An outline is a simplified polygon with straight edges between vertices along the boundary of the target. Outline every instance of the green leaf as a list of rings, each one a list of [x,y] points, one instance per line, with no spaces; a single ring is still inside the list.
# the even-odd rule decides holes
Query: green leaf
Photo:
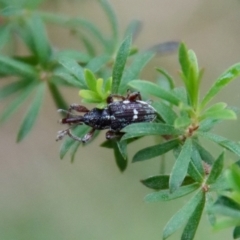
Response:
[[[112,7],[109,2],[110,1],[104,0],[100,0],[100,3],[105,11],[106,15],[108,18],[109,22],[111,26],[112,34],[112,41],[111,39],[112,45],[112,51],[110,52],[114,51],[115,47],[117,43],[118,37],[118,23],[116,15]]]
[[[199,202],[189,219],[183,231],[183,233],[181,237],[181,240],[193,240],[198,227],[199,223],[200,222],[202,213],[204,209],[205,202],[205,198],[202,198],[201,202],[200,200]]]
[[[210,140],[218,144],[223,147],[239,156],[240,156],[240,144],[227,139],[221,136],[208,132],[202,132],[198,131],[198,135]]]
[[[99,93],[94,92],[90,90],[80,90],[79,94],[84,100],[89,101],[92,103],[94,102],[96,103],[101,102],[102,99],[101,98],[98,94]]]
[[[122,80],[119,87],[119,93],[124,94],[126,93],[127,89],[127,84],[132,80],[137,78],[147,63],[154,57],[154,53],[150,52],[144,52],[138,54],[134,57],[133,61],[129,67],[124,71],[122,78]]]
[[[0,118],[0,123],[2,123],[6,121],[16,110],[20,107],[29,96],[33,90],[36,86],[36,82],[32,82],[34,83],[29,83],[14,100],[10,103],[8,107],[5,108]]]
[[[203,177],[199,171],[198,170],[196,166],[196,164],[195,166],[192,160],[191,160],[189,164],[188,171],[188,173],[191,177],[192,178],[197,182],[199,183],[203,182]]]
[[[135,39],[140,31],[141,27],[142,26],[141,21],[137,20],[132,20],[128,25],[126,30],[125,31],[124,36],[126,37],[130,35],[132,36],[133,40]]]
[[[116,163],[120,171],[122,172],[126,169],[127,165],[127,159],[125,158],[127,156],[124,156],[124,157],[122,156],[126,154],[122,154],[123,152],[121,148],[123,146],[118,145],[118,143],[117,142],[113,142],[114,151],[114,155],[115,157]],[[121,150],[121,151],[119,150],[120,148]]]
[[[184,128],[188,127],[191,123],[191,119],[187,116],[179,116],[181,117],[177,117],[174,122],[174,127],[178,129]]]
[[[0,89],[0,100],[1,100],[21,90],[26,87],[29,83],[29,81],[23,80],[19,80],[21,81],[17,81],[4,86],[1,88]]]
[[[181,131],[175,129],[173,126],[165,124],[159,123],[147,122],[143,122],[141,123],[134,123],[127,126],[120,131],[122,132],[126,132],[121,139],[121,141],[126,139],[138,137],[148,135],[177,135],[181,134]]]
[[[227,109],[221,109],[223,110],[209,111],[208,111],[201,115],[200,119],[202,120],[205,119],[209,118],[220,119],[224,119],[235,120],[237,119],[237,115],[236,114],[233,110]]]
[[[43,64],[46,64],[50,57],[51,50],[50,47],[45,28],[42,20],[38,15],[34,14],[27,22],[27,25],[29,29],[30,35],[32,39],[33,48],[34,52],[38,57],[39,61]]]
[[[142,93],[149,94],[163,99],[175,105],[179,105],[180,101],[173,93],[166,90],[162,88],[155,84],[148,81],[140,80],[134,80],[130,82],[129,83],[128,85],[133,88],[136,89]]]
[[[237,78],[240,74],[240,63],[238,63],[232,66],[219,77],[206,94],[203,99],[201,103],[201,109],[203,109],[212,98],[221,90],[226,86],[233,80]]]
[[[66,57],[72,59],[73,59],[78,62],[87,64],[91,58],[92,57],[87,54],[80,51],[79,51],[68,49],[65,50],[62,50],[55,53],[54,54],[53,58],[56,59],[58,59]]]
[[[198,151],[200,155],[202,160],[208,164],[211,165],[213,164],[215,160],[213,156],[201,145],[200,144],[199,142],[195,141],[193,141],[194,145]]]
[[[84,73],[82,68],[75,60],[65,57],[61,57],[59,60],[59,62],[63,67],[67,69],[69,73],[73,75],[79,82],[81,84],[82,88],[86,88],[86,83],[84,77]]]
[[[217,119],[206,119],[202,121],[201,120],[200,125],[198,130],[203,132],[207,132],[211,130],[213,127],[221,122],[221,120]]]
[[[19,142],[25,138],[26,136],[31,130],[36,120],[40,110],[42,103],[45,90],[45,84],[43,83],[41,83],[37,88],[36,92],[35,97],[29,109],[24,118],[19,130],[17,137],[17,142]]]
[[[71,85],[72,86],[80,88],[82,87],[82,85],[75,77],[70,74],[64,69],[58,69],[53,73],[53,77],[54,76],[63,80],[67,83]]]
[[[191,161],[194,166],[201,177],[202,179],[204,175],[205,174],[203,166],[203,161],[199,152],[194,143],[193,144],[192,159]]]
[[[240,220],[240,204],[237,203],[231,199],[227,197],[223,196],[222,196],[218,198],[218,199],[213,206],[212,210],[216,213],[221,214],[225,216],[226,216]]]
[[[146,179],[140,181],[145,185],[145,186],[151,189],[158,190],[168,189],[169,187],[169,175],[155,175],[157,176],[153,176]],[[182,186],[186,185],[190,185],[190,184],[194,183],[194,181],[190,176],[186,176],[182,184]]]
[[[188,50],[185,44],[183,43],[181,43],[179,47],[179,62],[181,66],[182,71],[186,78],[188,75],[190,66],[190,62],[188,56]]]
[[[166,70],[160,68],[156,68],[156,70],[164,76],[167,80],[169,84],[171,90],[172,89],[175,87],[175,84],[173,78],[166,72],[168,71],[164,71]]]
[[[116,94],[117,93],[119,92],[119,88],[121,81],[123,73],[124,68],[129,54],[131,43],[132,41],[130,36],[128,36],[123,42],[120,47],[117,53],[116,59],[113,67],[112,78],[113,78],[112,87],[112,93]]]
[[[4,47],[5,44],[9,42],[10,38],[11,25],[7,24],[0,27],[0,48],[1,50],[3,46]]]
[[[214,200],[211,194],[212,193],[207,193],[206,196],[206,210],[209,223],[213,226],[215,225],[216,221],[216,217],[213,211],[212,212],[212,207],[214,203]]]
[[[206,184],[211,184],[215,182],[222,172],[223,168],[224,160],[224,153],[222,153],[213,164],[212,167],[211,171],[207,179]]]
[[[95,76],[92,71],[91,71],[88,69],[84,69],[84,74],[87,85],[90,90],[95,91],[96,91],[96,82],[97,80]]]
[[[178,189],[181,185],[187,173],[190,160],[191,160],[192,150],[192,141],[189,137],[184,143],[184,145],[183,145],[180,153],[173,167],[172,171],[170,175],[170,179],[169,184],[170,192],[172,193]]]
[[[127,160],[127,141],[116,141],[117,146],[119,151],[124,159]]]
[[[132,162],[135,162],[142,161],[156,157],[161,155],[169,151],[174,148],[178,145],[179,145],[179,140],[177,139],[173,139],[175,140],[172,140],[159,144],[149,147],[143,149],[137,152],[134,156]]]
[[[109,62],[111,58],[109,55],[102,55],[95,57],[90,60],[86,66],[86,68],[90,70],[94,73],[98,72],[101,68]]]
[[[60,151],[60,159],[63,159],[66,154],[75,143],[76,141],[73,139],[69,137],[65,139],[61,146]],[[72,129],[73,134],[79,137],[83,136],[89,131],[89,127],[85,125],[84,125],[76,127],[73,131]],[[71,154],[71,161],[73,161],[73,158],[75,154],[74,151],[76,151],[74,147],[73,153],[72,151]]]
[[[163,231],[163,239],[165,239],[167,238],[180,228],[193,214],[193,213],[200,203],[205,201],[205,195],[201,190],[193,196],[183,207],[172,217],[165,227]]]
[[[173,125],[175,120],[177,117],[177,115],[170,106],[163,102],[154,102],[151,104],[160,116],[164,121],[166,124]]]
[[[22,62],[15,60],[12,58],[6,56],[0,55],[0,60],[1,68],[0,72],[2,72],[3,70],[4,74],[6,70],[7,75],[20,75],[26,77],[30,77],[34,79],[37,77],[37,73],[34,67],[31,66]],[[7,69],[4,71],[4,70],[5,67]]]
[[[68,109],[68,105],[63,97],[59,91],[58,87],[52,82],[48,82],[48,86],[53,99],[55,104],[58,109]]]
[[[74,144],[73,142],[72,148],[71,146],[70,157],[71,163],[73,163],[75,158],[76,153],[81,144],[81,142],[75,142]]]
[[[240,238],[240,226],[236,226],[234,229],[233,234],[233,239],[237,239]]]
[[[147,195],[144,199],[147,202],[167,201],[172,200],[178,198],[179,198],[188,194],[189,194],[199,188],[199,184],[198,183],[194,183],[192,184],[179,187],[180,188],[173,193],[169,193],[171,192],[168,190],[163,190],[156,192],[151,193]]]

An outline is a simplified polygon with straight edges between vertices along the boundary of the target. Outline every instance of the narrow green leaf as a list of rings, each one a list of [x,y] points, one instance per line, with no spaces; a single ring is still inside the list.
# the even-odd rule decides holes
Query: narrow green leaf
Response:
[[[168,189],[169,187],[169,180],[170,176],[168,175],[155,175],[157,176],[153,176],[146,179],[140,181],[145,185],[145,186],[151,189],[158,190]],[[193,183],[194,183],[194,181],[190,176],[186,176],[182,184],[182,186],[189,185]]]
[[[234,229],[233,234],[233,239],[237,239],[240,238],[240,226],[236,226]]]
[[[68,105],[65,100],[61,93],[59,91],[58,87],[52,82],[48,82],[48,86],[53,99],[55,104],[58,109],[68,109]]]
[[[33,90],[36,86],[36,82],[32,83],[29,83],[14,100],[10,103],[8,107],[5,108],[0,118],[0,123],[2,123],[6,121],[16,110],[20,107],[29,96]]]
[[[135,162],[142,161],[156,157],[161,155],[171,150],[177,146],[178,144],[179,146],[179,140],[177,139],[173,139],[175,140],[172,140],[159,144],[149,147],[143,149],[137,152],[134,156],[132,162]]]
[[[62,50],[55,53],[54,54],[53,59],[59,59],[65,57],[72,59],[73,59],[78,62],[87,64],[91,58],[91,56],[88,56],[90,55],[83,52],[69,49],[65,49],[67,50]]]
[[[35,97],[29,109],[24,118],[19,130],[17,137],[17,142],[19,142],[24,139],[31,130],[36,120],[39,113],[43,98],[45,90],[45,84],[43,83],[41,83],[37,88],[36,92]]]
[[[83,88],[86,88],[86,83],[84,77],[84,73],[82,67],[74,60],[66,57],[62,57],[59,59],[59,63],[69,71],[69,73],[73,75],[79,82]]]
[[[86,66],[86,68],[90,70],[94,73],[98,72],[101,68],[109,62],[111,58],[109,55],[102,55],[95,57],[90,60]]]
[[[206,94],[203,99],[201,103],[201,108],[203,109],[212,98],[221,90],[233,80],[237,78],[240,74],[240,63],[238,63],[232,66],[219,77]]]
[[[206,195],[206,209],[207,215],[209,222],[212,226],[214,226],[216,222],[216,217],[213,211],[212,212],[212,207],[214,203],[214,200],[211,194],[211,193],[208,192]]]
[[[197,182],[199,183],[203,182],[203,177],[200,173],[197,168],[194,164],[192,160],[191,160],[189,164],[188,171],[188,173],[191,177],[192,178]]]
[[[59,79],[61,79],[68,84],[70,84],[70,85],[75,87],[82,88],[82,84],[72,75],[68,73],[65,69],[58,69],[54,72],[53,77],[61,78]]]
[[[203,161],[199,152],[195,145],[196,144],[193,144],[192,159],[191,161],[194,166],[199,174],[200,174],[201,178],[203,178],[204,174],[205,174],[203,166]]]
[[[185,142],[177,159],[173,167],[172,171],[170,175],[170,179],[169,184],[170,192],[172,193],[178,189],[181,185],[187,173],[190,160],[191,160],[192,150],[192,141],[189,137]]]
[[[177,114],[175,113],[171,107],[163,102],[153,102],[152,105],[156,110],[157,112],[164,121],[165,122],[167,123],[165,124],[173,125],[176,118],[177,118]]]
[[[113,8],[112,7],[109,2],[110,1],[104,0],[100,0],[100,3],[105,11],[106,15],[108,18],[109,22],[111,26],[112,34],[112,50],[113,52],[117,43],[118,37],[118,23],[116,15]]]
[[[222,173],[224,161],[224,153],[222,153],[213,164],[212,167],[211,171],[207,179],[206,184],[211,184],[215,182],[216,180],[220,175]]]
[[[141,21],[137,20],[132,20],[128,25],[125,31],[124,36],[126,37],[130,35],[132,36],[133,40],[135,40],[137,36],[141,29],[142,24]]]
[[[73,163],[75,158],[75,156],[79,147],[80,147],[81,143],[82,142],[76,142],[72,145],[70,153],[70,159],[71,163]]]
[[[165,227],[163,231],[163,239],[165,239],[167,238],[180,228],[180,227],[184,225],[186,221],[190,218],[197,207],[200,203],[204,201],[205,195],[202,191],[201,189],[200,191],[193,196],[176,214],[172,217]]]
[[[127,141],[116,141],[117,146],[119,151],[124,159],[127,160]]]
[[[142,93],[149,94],[163,99],[175,105],[179,105],[180,101],[173,93],[166,90],[162,88],[155,84],[148,81],[140,80],[134,80],[130,82],[129,83],[128,85],[133,88],[136,89]]]
[[[240,220],[240,205],[231,199],[227,197],[223,196],[222,196],[218,198],[218,199],[213,206],[212,210],[216,213],[221,214],[225,216],[226,216]]]
[[[210,140],[218,144],[223,147],[239,156],[240,156],[240,144],[227,139],[221,136],[208,132],[202,132],[198,131],[198,135]]]
[[[83,29],[85,30],[93,36],[93,39],[95,39],[98,41],[99,41],[106,51],[107,52],[109,52],[109,43],[105,38],[105,37],[100,29],[95,25],[89,21],[85,19],[79,18],[71,18],[67,19],[63,17],[59,20],[57,17],[55,22],[58,24],[61,24],[73,30]],[[55,19],[53,18],[52,18],[53,20]],[[46,18],[46,13],[45,16]]]
[[[189,219],[183,231],[183,233],[181,237],[181,240],[193,240],[198,227],[199,223],[201,219],[202,213],[204,209],[205,202],[205,198],[203,197],[201,201],[199,201],[199,202]]]
[[[206,119],[202,121],[201,120],[200,125],[198,130],[203,132],[207,132],[211,130],[213,127],[221,122],[221,120],[217,119]]]
[[[144,122],[142,123],[135,123],[127,126],[120,131],[125,132],[126,132],[121,139],[121,141],[126,139],[138,137],[148,135],[177,135],[181,134],[181,131],[175,129],[173,126],[165,124],[159,123],[155,123],[149,122],[151,123]]]
[[[32,37],[32,41],[34,49],[33,49],[35,54],[37,55],[39,60],[42,64],[47,64],[45,63],[49,60],[51,51],[45,28],[42,20],[38,15],[34,14],[33,14],[31,18],[27,21],[27,25],[29,29],[31,37]]]
[[[198,151],[200,155],[202,160],[208,164],[211,165],[213,164],[215,160],[213,156],[201,145],[200,144],[199,142],[195,141],[193,141],[194,145]]]
[[[96,82],[97,80],[95,76],[92,71],[91,71],[88,69],[84,69],[84,74],[87,85],[90,90],[95,91],[96,91]]]
[[[0,55],[0,59],[1,69],[8,68],[6,73],[9,75],[19,75],[27,77],[31,77],[31,78],[35,79],[37,75],[37,73],[34,67],[31,66],[22,62],[15,60],[12,58],[6,56]],[[0,69],[0,71],[1,73],[2,71]]]
[[[0,48],[1,50],[3,46],[4,47],[5,44],[8,43],[9,39],[10,41],[10,37],[11,25],[7,24],[0,27]]]
[[[191,119],[187,116],[180,116],[176,118],[174,122],[174,127],[178,129],[184,128],[188,127],[191,123]]]
[[[192,184],[179,187],[180,188],[173,193],[169,193],[171,192],[168,190],[163,190],[156,192],[151,193],[147,195],[144,199],[147,202],[167,201],[173,200],[174,199],[179,198],[188,194],[189,194],[199,188],[199,184],[198,183],[194,183]]]
[[[188,75],[188,74],[190,66],[190,62],[188,56],[188,50],[185,44],[183,43],[181,43],[179,47],[179,62],[181,66],[182,71],[186,78]]]
[[[201,115],[200,119],[202,120],[203,119],[212,118],[217,119],[221,120],[219,119],[223,119],[236,120],[237,119],[237,115],[236,114],[233,110],[227,109],[221,109],[223,110],[212,111],[208,111]]]
[[[112,93],[116,93],[115,94],[119,92],[119,88],[121,81],[123,73],[124,68],[128,57],[132,41],[130,36],[128,36],[123,42],[120,47],[117,53],[116,59],[113,67],[112,78],[113,78],[112,87]]]
[[[123,152],[119,150],[119,148],[117,144],[117,142],[113,142],[114,150],[114,154],[116,163],[120,171],[122,172],[126,169],[127,165],[127,159],[123,157],[122,153]]]
[[[0,89],[0,100],[1,100],[21,90],[26,87],[29,83],[29,81],[23,80],[19,80],[21,81],[17,81],[4,86],[1,88]]]
[[[101,102],[101,100],[102,100],[98,94],[99,93],[94,92],[90,90],[80,90],[79,94],[83,99],[88,101],[88,100],[92,102]]]
[[[154,57],[154,53],[150,52],[145,52],[137,54],[134,58],[133,61],[129,67],[124,71],[122,78],[122,80],[119,87],[119,93],[124,94],[126,93],[127,89],[127,84],[132,80],[138,78],[142,70],[149,61]]]
[[[166,70],[160,68],[156,68],[156,70],[164,76],[167,80],[169,84],[171,90],[172,89],[175,87],[175,84],[173,78],[166,72],[168,71],[164,71]]]

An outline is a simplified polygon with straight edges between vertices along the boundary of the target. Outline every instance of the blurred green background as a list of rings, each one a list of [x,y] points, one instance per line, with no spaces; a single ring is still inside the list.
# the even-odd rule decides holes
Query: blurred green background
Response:
[[[16,134],[21,120],[26,110],[22,108],[15,116],[0,128],[1,135],[0,140],[0,240],[73,240],[77,239],[96,240],[112,239],[117,240],[152,240],[161,239],[162,229],[171,216],[182,206],[189,196],[173,202],[148,204],[143,202],[143,197],[151,191],[140,184],[139,180],[158,173],[160,167],[159,158],[142,163],[130,164],[124,173],[120,173],[114,161],[112,153],[98,146],[104,140],[104,133],[90,145],[79,149],[75,162],[72,165],[67,157],[63,160],[59,159],[60,142],[55,142],[56,132],[64,127],[57,123],[59,116],[51,99],[47,94],[39,119],[35,127],[29,136],[19,144],[15,143]],[[158,43],[171,40],[182,40],[197,53],[200,66],[205,67],[202,94],[224,70],[233,64],[240,61],[240,1],[234,0],[223,1],[216,0],[186,1],[160,0],[142,1],[138,0],[124,1],[110,0],[119,18],[120,28],[123,30],[131,20],[136,19],[143,21],[143,28],[135,43],[141,50]],[[96,23],[104,32],[108,32],[108,25],[104,14],[95,0],[82,1],[78,0],[46,0],[42,6],[44,10],[64,13],[68,15],[85,17]],[[151,80],[156,77],[154,67],[161,66],[177,78],[179,68],[176,54],[155,58],[148,66],[141,78]],[[55,26],[48,26],[48,32],[51,40],[57,48],[63,49],[68,47],[80,49],[82,45],[76,40],[71,40],[67,32]],[[231,230],[214,232],[209,225],[204,215],[195,239],[200,240],[231,239]],[[232,105],[239,106],[240,94],[239,82],[235,81],[224,91],[219,94],[217,101],[222,100]],[[220,126],[216,131],[221,134],[234,140],[239,140],[240,130],[238,121],[231,121]],[[150,145],[155,141],[151,137],[130,146],[129,151],[130,159],[136,150],[145,145]],[[63,91],[69,103],[79,102],[78,90],[63,89]],[[5,101],[0,103],[0,111],[9,102]],[[167,167],[171,166],[171,153],[167,159]],[[180,232],[169,238],[179,240]],[[23,54],[26,49],[19,49]]]

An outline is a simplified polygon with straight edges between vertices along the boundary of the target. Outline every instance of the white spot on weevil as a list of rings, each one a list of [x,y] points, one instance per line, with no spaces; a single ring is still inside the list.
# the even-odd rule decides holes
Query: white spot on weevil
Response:
[[[138,119],[138,116],[136,115],[134,115],[132,120],[134,121],[134,120]]]
[[[124,99],[123,104],[129,104],[131,102],[129,100],[125,100]]]
[[[136,116],[138,113],[139,112],[135,109],[133,109],[133,112]]]

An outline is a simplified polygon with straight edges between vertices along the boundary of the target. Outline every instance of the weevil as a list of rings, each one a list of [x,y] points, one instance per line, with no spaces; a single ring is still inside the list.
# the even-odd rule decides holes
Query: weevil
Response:
[[[93,136],[95,130],[100,130],[109,129],[106,133],[106,139],[111,139],[122,136],[123,134],[121,131],[124,127],[133,123],[146,122],[150,122],[154,121],[157,115],[156,110],[151,106],[149,102],[142,101],[141,96],[139,92],[128,93],[126,97],[119,95],[115,94],[111,94],[107,99],[107,105],[104,109],[93,108],[91,111],[84,106],[76,104],[71,104],[67,111],[60,109],[59,111],[67,112],[67,116],[59,121],[63,124],[69,124],[70,128],[58,132],[56,140],[60,140],[66,135],[67,135],[77,141],[83,142],[84,143],[90,140]],[[93,128],[82,138],[73,135],[70,129],[73,126],[81,125],[85,124]],[[83,115],[74,115],[72,111],[83,113]]]

